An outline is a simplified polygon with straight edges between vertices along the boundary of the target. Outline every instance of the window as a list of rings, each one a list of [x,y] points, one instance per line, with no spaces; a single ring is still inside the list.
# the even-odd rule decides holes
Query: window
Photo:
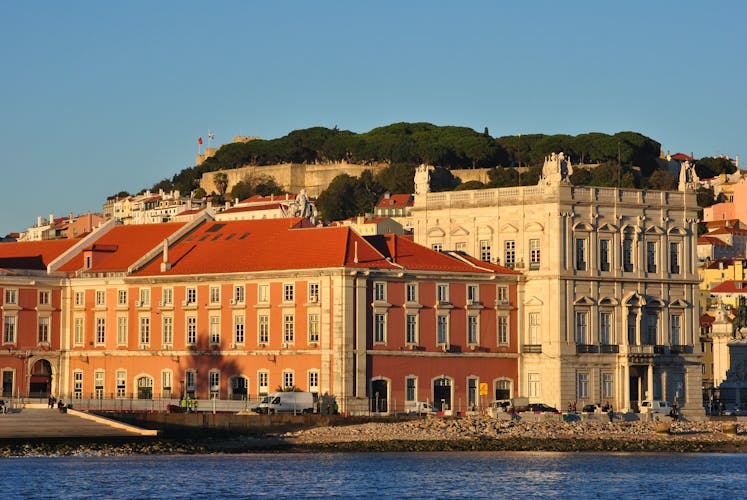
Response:
[[[613,375],[610,373],[603,373],[602,376],[601,398],[613,398]]]
[[[476,285],[467,285],[467,300],[468,304],[475,304],[479,302],[479,287]]]
[[[540,239],[529,239],[530,256],[529,260],[530,264],[530,270],[535,270],[540,268],[540,256],[541,258],[540,250]]]
[[[671,345],[679,345],[683,344],[681,337],[681,316],[677,314],[672,314],[674,315],[670,315],[671,339]]]
[[[190,287],[186,289],[186,304],[195,304],[197,301],[197,289],[193,287]]]
[[[173,303],[173,289],[171,288],[164,288],[162,292],[162,305],[172,305]]]
[[[535,345],[540,344],[540,313],[534,312],[529,314],[529,345]]]
[[[509,329],[508,316],[498,316],[497,327],[497,338],[498,344],[509,344]]]
[[[74,293],[74,305],[79,307],[84,305],[85,301],[85,296],[84,292],[79,292],[79,291]]]
[[[416,401],[416,377],[407,377],[405,383],[406,381],[405,387],[406,385],[406,392],[405,397],[406,401]]]
[[[50,305],[50,292],[45,290],[40,290],[39,293],[38,304],[41,305]]]
[[[294,284],[284,284],[283,287],[283,301],[286,302],[293,302],[294,300]]]
[[[319,372],[315,370],[308,371],[308,391],[314,393],[319,393]]]
[[[456,242],[455,245],[455,250],[459,252],[464,252],[466,253],[467,246],[466,242]]]
[[[258,393],[260,396],[264,396],[268,394],[269,390],[269,373],[266,371],[259,371],[257,375],[258,385]]]
[[[97,290],[95,293],[95,303],[97,306],[101,306],[105,305],[105,292],[101,290]]]
[[[221,339],[220,324],[220,316],[209,316],[209,344],[220,344]]]
[[[4,303],[7,304],[17,304],[18,302],[18,291],[15,289],[5,289],[4,296]]]
[[[236,285],[235,287],[234,285],[233,303],[236,304],[241,304],[245,302],[245,287],[242,285]]]
[[[478,316],[474,315],[470,315],[468,318],[468,322],[467,326],[468,328],[467,336],[467,340],[468,344],[478,344],[479,342]]]
[[[219,398],[220,388],[220,372],[216,370],[211,370],[208,376],[210,396],[211,398],[215,399]]]
[[[385,302],[386,300],[386,283],[382,282],[374,282],[374,301]]]
[[[438,284],[437,287],[437,301],[440,303],[449,303],[449,284]]]
[[[600,247],[600,253],[599,257],[600,263],[600,270],[606,272],[610,271],[610,256],[609,252],[610,244],[610,240],[604,239],[599,241]]]
[[[294,386],[294,372],[289,370],[285,370],[287,371],[283,371],[282,375],[283,379],[283,388],[293,388]]]
[[[267,284],[259,284],[258,287],[258,302],[261,303],[265,303],[269,302],[269,285]]]
[[[479,244],[480,248],[480,260],[487,262],[491,262],[491,244],[489,240],[480,240]]]
[[[647,316],[647,323],[645,344],[651,345],[655,345],[657,341],[657,333],[658,315],[654,313],[649,313]]]
[[[141,288],[139,291],[139,300],[140,306],[146,306],[150,305],[150,289],[146,288]]]
[[[185,390],[190,397],[194,396],[196,389],[196,372],[193,370],[186,370],[185,373]]]
[[[218,286],[211,286],[209,289],[209,300],[211,304],[219,304],[220,302],[220,287]]]
[[[3,320],[3,343],[7,343],[12,344],[16,343],[16,336],[17,316],[5,316]]]
[[[128,294],[127,290],[118,290],[117,295],[117,304],[120,305],[127,305],[127,298]]]
[[[515,264],[515,240],[506,240],[504,243],[504,265],[509,268],[514,268]]]
[[[76,317],[74,320],[74,345],[78,346],[83,345],[84,341],[84,318],[80,317]]]
[[[319,331],[319,314],[315,313],[310,313],[312,314],[308,314],[308,342],[319,342],[320,338]]]
[[[628,272],[633,272],[633,242],[632,235],[626,234],[623,240],[623,271]]]
[[[50,317],[38,317],[38,337],[37,339],[39,344],[49,344],[50,339],[49,334]]]
[[[478,379],[471,377],[467,379],[467,401],[468,409],[473,409],[477,406],[478,390]]]
[[[679,251],[679,243],[670,243],[670,274],[680,274],[679,256],[680,252]]]
[[[141,317],[139,321],[139,345],[150,345],[150,317]]]
[[[636,323],[637,315],[632,313],[627,316],[628,319],[627,324],[628,343],[631,345],[637,345],[638,343],[636,336]]]
[[[509,295],[507,286],[498,286],[496,294],[497,298],[497,303],[504,305],[509,303]]]
[[[448,333],[448,317],[444,315],[439,315],[437,318],[437,344],[447,344],[449,340]]]
[[[589,343],[587,337],[587,312],[576,312],[576,344],[585,344]]]
[[[173,344],[173,334],[174,330],[173,321],[173,317],[167,316],[163,316],[162,340],[164,346],[169,346]]]
[[[234,315],[234,337],[233,342],[236,344],[243,344],[245,341],[245,332],[244,315]]]
[[[115,374],[116,382],[116,398],[121,399],[126,397],[126,370],[117,370]]]
[[[105,317],[96,317],[96,336],[95,340],[96,344],[105,344],[105,334],[106,330],[105,325]]]
[[[606,312],[602,312],[600,315],[600,340],[601,344],[606,345],[614,344],[611,334],[611,313]]]
[[[311,303],[315,303],[319,302],[319,293],[320,289],[319,287],[319,283],[314,282],[308,284],[308,301]]]
[[[532,398],[536,398],[540,396],[540,385],[541,381],[539,373],[528,373],[527,381],[527,391],[528,397]]]
[[[406,301],[412,303],[416,303],[418,300],[418,296],[417,291],[418,291],[416,283],[407,283],[406,286]]]
[[[294,314],[285,314],[283,318],[283,331],[284,335],[283,338],[284,342],[289,343],[293,343],[295,339],[294,332]]]
[[[656,273],[656,243],[651,241],[646,243],[647,263],[647,272],[652,273]]]
[[[413,314],[407,314],[406,317],[406,344],[418,344],[417,325],[417,315]]]
[[[586,270],[586,239],[582,238],[578,238],[575,245],[576,251],[576,267],[575,265],[576,270]]]
[[[435,243],[431,245],[431,249],[438,252],[442,251],[442,244],[440,243]]]
[[[197,338],[197,318],[193,316],[186,317],[187,328],[186,335],[186,342],[188,345],[192,345],[196,344]]]
[[[578,373],[577,378],[577,399],[587,399],[589,396],[589,377],[588,373]]]
[[[386,343],[386,314],[374,314],[374,343]]]
[[[162,391],[162,398],[170,398],[171,396],[173,384],[172,379],[172,373],[169,369],[162,372],[162,379],[161,383]]]
[[[496,385],[495,392],[495,399],[507,399],[511,398],[512,393],[511,388],[512,385],[511,380],[501,379],[503,380],[498,380]]]
[[[94,371],[94,399],[104,399],[104,390],[105,372],[100,370]]]
[[[83,385],[83,372],[79,371],[75,371],[73,374],[73,398],[77,400],[82,399]]]
[[[258,342],[264,344],[269,343],[269,315],[258,315]]]
[[[128,320],[126,316],[122,316],[117,318],[117,345],[127,345],[128,337]]]

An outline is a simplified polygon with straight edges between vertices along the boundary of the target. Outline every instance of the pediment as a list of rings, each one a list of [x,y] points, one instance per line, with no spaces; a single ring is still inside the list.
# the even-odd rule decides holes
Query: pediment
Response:
[[[689,232],[685,229],[681,227],[674,227],[669,229],[668,234],[671,235],[676,235],[685,236],[689,234]]]
[[[451,229],[451,236],[468,236],[470,231],[466,230],[463,226],[457,226],[457,227]]]
[[[429,229],[427,235],[429,237],[444,237],[446,234],[444,230],[442,228],[438,227],[434,227],[434,228]]]
[[[602,306],[617,306],[619,302],[618,300],[612,297],[605,297],[599,300],[599,305]]]
[[[657,226],[651,226],[646,229],[646,234],[657,234],[661,235],[666,233],[665,232],[661,227]]]
[[[511,224],[506,224],[501,227],[501,232],[504,233],[516,233],[519,231],[518,228]]]
[[[578,222],[573,226],[573,230],[576,231],[593,231],[593,226],[588,223],[584,222]]]
[[[591,306],[595,304],[595,302],[591,297],[587,296],[581,296],[574,301],[574,305],[589,306]]]
[[[619,228],[613,224],[605,223],[599,227],[598,231],[601,232],[605,232],[614,233],[618,232]]]
[[[528,232],[543,232],[544,230],[544,226],[537,222],[529,222],[525,227],[525,231]]]
[[[652,308],[661,308],[665,307],[666,304],[660,299],[656,298],[652,298],[647,301],[647,302],[646,306]]]
[[[541,306],[544,304],[542,300],[535,296],[533,296],[528,299],[529,300],[525,300],[524,305],[527,306]]]
[[[681,299],[677,299],[671,302],[670,301],[669,307],[672,308],[688,308],[690,304],[686,301]]]
[[[492,227],[485,225],[484,226],[480,226],[477,230],[478,236],[482,237],[484,236],[488,237],[492,237],[493,233],[494,232]]]
[[[630,307],[641,307],[647,304],[645,297],[641,295],[636,292],[632,292],[626,296],[623,300],[623,305]]]

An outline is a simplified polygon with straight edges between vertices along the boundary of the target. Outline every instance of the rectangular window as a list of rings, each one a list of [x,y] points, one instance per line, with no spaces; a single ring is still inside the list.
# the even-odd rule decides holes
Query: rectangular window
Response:
[[[220,344],[221,339],[220,330],[220,316],[209,316],[209,344]]]
[[[209,300],[211,304],[219,304],[220,302],[220,287],[218,286],[211,286],[209,289]]]
[[[209,372],[208,379],[209,385],[210,397],[215,399],[219,398],[220,386],[220,372],[214,370]]]
[[[541,387],[540,385],[541,381],[539,373],[528,373],[527,381],[527,393],[528,397],[532,398],[536,398],[540,396]]]
[[[97,290],[95,293],[95,303],[97,306],[101,306],[105,305],[105,292],[101,290]]]
[[[126,370],[117,370],[115,375],[116,381],[116,398],[121,399],[126,397]]]
[[[475,304],[479,302],[479,287],[475,285],[467,285],[467,300],[468,304]]]
[[[613,392],[613,375],[610,373],[603,373],[602,376],[602,395],[601,393],[602,398],[612,398],[614,393]]]
[[[49,336],[49,331],[50,317],[38,317],[38,337],[37,339],[39,344],[49,344],[50,339]]]
[[[80,317],[76,317],[74,320],[74,345],[78,346],[83,345],[84,341],[84,318]]]
[[[497,326],[498,332],[497,336],[498,344],[509,344],[509,329],[508,316],[498,316]]]
[[[150,345],[150,318],[146,317],[141,317],[139,321],[139,345]]]
[[[586,239],[582,238],[578,238],[576,241],[576,269],[581,271],[586,270]]]
[[[417,331],[417,315],[413,314],[408,314],[406,317],[406,344],[417,344],[418,340]]]
[[[514,268],[515,264],[515,240],[508,240],[504,242],[504,266],[510,268]]]
[[[577,378],[577,399],[587,399],[589,396],[589,377],[588,373],[578,373]]]
[[[233,341],[237,344],[244,344],[245,340],[245,332],[244,315],[234,315],[234,337]]]
[[[471,377],[467,379],[467,401],[468,409],[473,409],[477,406],[478,390],[478,379]]]
[[[647,263],[647,272],[651,273],[655,273],[657,268],[656,263],[656,243],[651,241],[646,243]]]
[[[77,371],[73,373],[73,398],[78,400],[82,399],[83,387],[83,372]]]
[[[4,303],[7,304],[17,304],[18,302],[18,291],[15,289],[5,289],[4,294]]]
[[[438,284],[437,287],[437,301],[440,303],[449,303],[449,284]]]
[[[105,379],[105,372],[98,370],[94,372],[94,398],[99,400],[104,399],[105,392],[105,387],[104,383]]]
[[[407,377],[406,380],[406,396],[405,394],[406,401],[416,401],[416,377]]]
[[[500,305],[505,305],[509,303],[509,298],[508,287],[502,285],[497,287],[497,303]]]
[[[314,370],[308,372],[308,391],[314,393],[319,393],[319,372]]]
[[[163,319],[163,331],[162,335],[163,339],[163,346],[169,346],[173,344],[173,340],[174,336],[173,334],[174,330],[173,321],[173,317],[165,316]]]
[[[233,303],[236,304],[241,304],[245,302],[245,289],[244,285],[236,285],[235,287],[234,285]]]
[[[417,283],[408,283],[406,286],[406,301],[412,303],[417,303],[418,299],[417,290]]]
[[[39,305],[49,305],[50,303],[50,292],[48,291],[42,290],[40,291],[39,292],[39,297],[38,301]]]
[[[128,320],[126,316],[122,316],[117,318],[117,345],[127,345],[128,337]]]
[[[585,344],[589,343],[587,337],[587,312],[576,312],[576,344]]]
[[[491,245],[490,240],[480,240],[479,244],[480,248],[480,260],[487,262],[491,262]]]
[[[470,315],[468,318],[468,329],[467,340],[468,344],[478,344],[479,342],[478,316]]]
[[[633,272],[633,243],[632,236],[626,234],[623,240],[623,272]]]
[[[680,254],[679,247],[679,243],[670,243],[670,274],[680,274],[679,255]]]
[[[269,343],[269,315],[258,315],[258,329],[257,327],[258,334],[258,343],[265,344]]]
[[[193,396],[195,392],[196,388],[196,372],[193,370],[187,370],[185,373],[185,389],[188,394]]]
[[[96,336],[95,340],[96,344],[105,344],[105,335],[106,331],[105,324],[105,317],[96,317]]]
[[[127,305],[127,298],[128,294],[127,290],[118,290],[117,297],[117,304],[120,305]]]
[[[309,303],[319,303],[319,295],[320,287],[319,283],[313,282],[308,284],[308,299]]]
[[[657,341],[657,333],[658,319],[658,315],[654,314],[647,314],[647,325],[646,338],[644,344],[651,345],[656,345]]]
[[[374,314],[374,343],[386,343],[386,318],[385,314]]]
[[[599,241],[600,245],[600,254],[599,258],[600,262],[600,270],[606,272],[610,271],[610,255],[609,251],[610,245],[610,240],[604,239]]]
[[[284,334],[283,338],[285,343],[293,343],[295,339],[294,330],[295,323],[294,320],[294,314],[285,314],[283,318],[283,330]]]
[[[447,344],[449,340],[448,331],[448,317],[444,315],[439,315],[437,318],[437,344]]]
[[[190,316],[186,318],[187,327],[186,332],[186,342],[188,345],[192,345],[196,344],[197,338],[197,318],[193,316]]]
[[[435,243],[431,245],[431,249],[434,251],[439,252],[442,250],[442,244],[440,243]]]
[[[462,242],[456,242],[455,245],[455,250],[459,252],[464,252],[466,253],[467,246],[466,242]]]
[[[258,393],[260,396],[264,396],[268,394],[269,390],[269,373],[265,371],[259,371],[257,379],[258,379]]]
[[[670,315],[671,337],[671,345],[682,345],[683,343],[681,337],[681,315],[674,314]]]
[[[529,261],[530,263],[530,270],[535,270],[540,268],[540,259],[541,255],[540,250],[540,239],[529,239],[530,257]]]
[[[294,373],[291,371],[283,371],[283,388],[293,388],[294,386]]]
[[[529,345],[535,345],[540,344],[540,313],[534,312],[529,314]]]
[[[196,304],[197,300],[197,289],[193,287],[190,287],[186,289],[186,304]]]
[[[173,289],[171,288],[164,288],[162,291],[162,305],[166,306],[171,305],[173,305]]]
[[[170,370],[162,371],[162,379],[161,384],[162,390],[162,398],[170,398],[171,396],[173,384],[172,379],[172,373]]]
[[[79,307],[84,305],[85,301],[85,296],[84,292],[75,292],[74,297],[74,305]]]
[[[603,312],[600,315],[600,340],[601,344],[606,345],[614,344],[611,334],[611,313]]]
[[[283,287],[283,301],[286,302],[294,302],[294,284],[284,284]]]
[[[386,300],[386,284],[383,282],[374,282],[374,301],[385,302]]]
[[[139,305],[142,306],[149,306],[150,304],[150,289],[146,288],[141,288],[139,291]]]
[[[259,284],[258,287],[258,303],[265,303],[269,302],[269,285],[267,284]]]
[[[313,313],[308,315],[308,342],[319,342],[320,338],[319,318],[319,314]]]

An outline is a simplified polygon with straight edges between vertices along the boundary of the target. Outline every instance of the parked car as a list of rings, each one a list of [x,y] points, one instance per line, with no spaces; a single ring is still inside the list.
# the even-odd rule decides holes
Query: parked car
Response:
[[[558,409],[542,403],[534,403],[529,405],[529,411],[536,413],[553,413],[558,414],[560,413]]]
[[[405,403],[405,412],[409,414],[413,414],[413,413],[421,415],[430,414],[434,412],[434,410],[431,404],[427,402],[413,401],[409,401]]]
[[[667,401],[655,400],[650,401],[642,401],[640,407],[641,413],[645,413],[660,414],[669,415],[672,409],[670,405]]]

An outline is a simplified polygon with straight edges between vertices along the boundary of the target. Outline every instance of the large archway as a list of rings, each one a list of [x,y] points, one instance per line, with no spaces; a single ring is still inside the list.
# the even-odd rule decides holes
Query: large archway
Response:
[[[46,398],[51,394],[52,372],[52,367],[49,361],[45,359],[40,359],[33,364],[30,370],[29,379],[29,397],[34,398]]]

